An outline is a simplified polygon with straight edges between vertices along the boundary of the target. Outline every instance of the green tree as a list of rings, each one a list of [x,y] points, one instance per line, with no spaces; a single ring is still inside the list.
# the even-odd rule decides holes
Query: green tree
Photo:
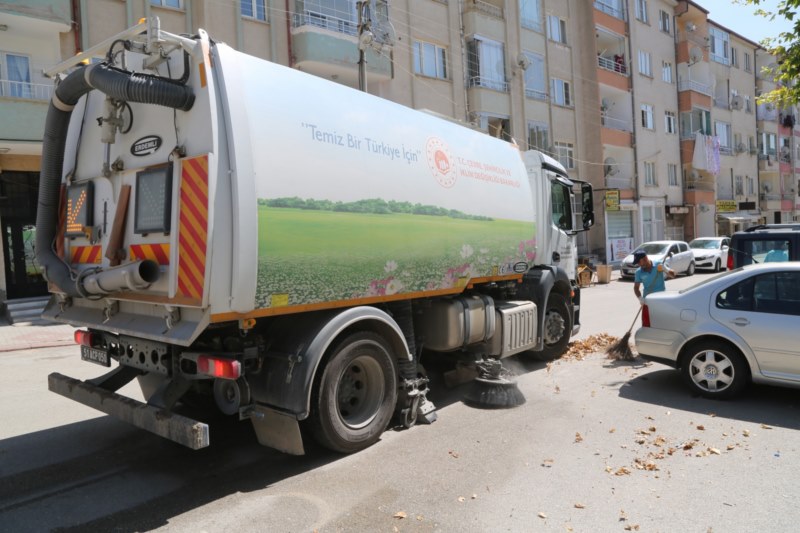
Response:
[[[800,79],[800,18],[797,13],[800,8],[800,0],[780,0],[774,10],[767,10],[760,7],[766,0],[734,0],[734,3],[756,6],[755,14],[766,18],[771,21],[781,16],[792,24],[792,30],[785,32],[781,32],[775,37],[764,39],[760,44],[770,53],[777,58],[778,66],[771,74],[778,86],[775,90],[762,94],[759,98],[759,102],[773,102],[779,107],[788,107],[800,103],[800,85],[794,81]]]

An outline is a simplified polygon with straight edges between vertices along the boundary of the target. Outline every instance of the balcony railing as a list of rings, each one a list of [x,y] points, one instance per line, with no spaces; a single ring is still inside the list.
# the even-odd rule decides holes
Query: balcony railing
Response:
[[[599,10],[611,16],[622,20],[626,20],[625,14],[624,10],[618,7],[613,6],[606,3],[601,0],[596,0],[594,3],[594,7]]]
[[[733,153],[733,149],[729,146],[724,146],[720,145],[719,150],[720,154],[725,155],[732,155]]]
[[[16,98],[47,101],[52,97],[53,85],[49,84],[34,84],[32,83],[0,79],[0,97]]]
[[[711,86],[694,80],[679,80],[678,85],[678,90],[681,91],[691,90],[708,96],[712,96],[712,90]]]
[[[545,92],[541,91],[530,88],[526,88],[525,91],[526,97],[534,99],[543,100],[549,100],[549,95]]]
[[[466,11],[477,11],[486,15],[497,18],[504,19],[503,8],[489,3],[482,0],[472,0],[465,5]]]
[[[497,80],[479,76],[473,76],[468,79],[468,87],[481,87],[503,92],[508,92],[508,82]]]
[[[356,37],[358,28],[357,23],[347,19],[339,18],[310,11],[306,11],[302,13],[293,13],[292,28],[298,28],[304,26],[312,26]]]
[[[601,115],[601,123],[603,127],[612,129],[620,131],[630,132],[634,131],[633,130],[632,120],[624,119]]]
[[[598,66],[603,69],[619,73],[627,76],[627,67],[623,56],[621,59],[610,59],[602,56],[598,56]]]
[[[730,109],[730,105],[728,99],[725,97],[715,97],[713,100],[714,107],[720,108],[723,109]]]

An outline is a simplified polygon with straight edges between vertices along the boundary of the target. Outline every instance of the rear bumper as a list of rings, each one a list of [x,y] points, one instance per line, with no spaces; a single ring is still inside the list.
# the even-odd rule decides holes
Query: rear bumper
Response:
[[[48,376],[48,386],[49,390],[112,416],[135,426],[196,450],[209,445],[209,432],[208,425],[157,407],[145,404],[130,398],[125,397],[87,382],[83,382],[57,373],[53,373]]]
[[[686,339],[680,332],[644,327],[638,329],[635,334],[634,340],[637,351],[641,357],[674,367],[676,367],[681,347],[684,343]]]

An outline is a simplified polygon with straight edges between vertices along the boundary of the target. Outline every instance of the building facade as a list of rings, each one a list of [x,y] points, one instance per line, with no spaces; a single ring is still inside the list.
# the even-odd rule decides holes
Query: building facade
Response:
[[[800,134],[796,111],[755,104],[758,95],[776,86],[761,69],[776,60],[755,43],[713,22],[713,14],[693,0],[393,0],[292,0],[237,0],[229,3],[192,0],[42,0],[34,3],[13,1],[0,5],[0,172],[4,269],[0,286],[10,299],[45,291],[29,246],[35,208],[30,199],[37,185],[42,129],[52,82],[42,77],[42,69],[97,45],[146,17],[158,16],[164,31],[193,34],[198,28],[244,52],[451,119],[529,149],[544,150],[560,160],[573,178],[591,182],[596,189],[596,227],[580,235],[579,254],[595,262],[616,264],[639,242],[731,233],[757,223],[794,221],[799,210]],[[366,66],[361,77],[359,69],[362,48]]]

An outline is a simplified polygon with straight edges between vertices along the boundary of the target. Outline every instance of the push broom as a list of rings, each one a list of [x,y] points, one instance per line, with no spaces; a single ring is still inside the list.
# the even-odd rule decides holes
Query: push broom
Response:
[[[608,358],[620,360],[634,360],[634,355],[629,344],[632,330],[642,311],[644,304],[641,304],[629,329],[628,330],[619,341],[611,345],[606,351]],[[658,277],[654,276],[647,288],[647,293],[651,290],[657,278]]]

